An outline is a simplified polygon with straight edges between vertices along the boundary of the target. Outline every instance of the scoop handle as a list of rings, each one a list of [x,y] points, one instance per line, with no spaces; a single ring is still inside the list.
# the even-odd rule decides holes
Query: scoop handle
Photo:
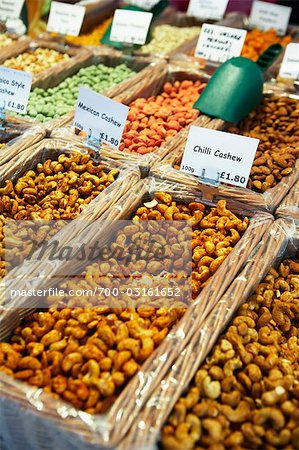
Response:
[[[264,72],[270,67],[279,56],[283,48],[280,44],[276,43],[269,46],[260,56],[256,62],[260,69]]]

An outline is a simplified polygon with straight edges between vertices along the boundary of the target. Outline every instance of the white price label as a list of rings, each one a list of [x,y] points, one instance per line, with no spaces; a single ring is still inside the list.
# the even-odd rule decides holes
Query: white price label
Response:
[[[159,3],[160,0],[128,0],[125,2],[131,5],[137,6],[146,10],[148,10],[152,9],[155,5]]]
[[[248,31],[244,30],[209,24],[203,24],[197,45],[194,56],[203,58],[208,60],[222,63],[233,57],[240,56],[247,32]]]
[[[258,139],[243,136],[194,126],[191,126],[186,146],[181,165],[181,171],[192,174],[199,177],[203,176],[208,179],[217,180],[221,182],[236,186],[246,187],[259,141]]]
[[[146,12],[135,11],[116,9],[114,15],[111,31],[110,38],[111,41],[122,42],[133,44],[143,45],[145,43],[153,15],[152,13]]]
[[[85,14],[85,8],[84,6],[61,3],[53,1],[51,5],[50,13],[47,26],[47,31],[51,32],[55,32],[60,34],[67,35],[78,36],[80,32]]]
[[[118,149],[120,144],[127,116],[129,111],[129,107],[84,87],[80,87],[79,90],[75,114],[74,121],[74,126],[79,129],[89,134],[91,129],[93,136],[103,141],[112,147]]]
[[[14,19],[19,18],[25,0],[0,0],[0,20],[5,21],[8,19]]]
[[[222,19],[225,13],[228,4],[228,0],[190,0],[187,12],[187,15],[195,17],[199,19],[210,19],[217,20]]]
[[[0,66],[0,102],[5,105],[5,109],[16,112],[21,114],[25,114],[27,110],[27,106],[30,92],[31,88],[32,78],[33,77],[31,73],[29,73]]]
[[[284,57],[280,68],[279,75],[280,77],[284,78],[299,79],[299,44],[297,43],[291,43],[286,46]]]
[[[264,31],[272,28],[276,29],[277,33],[281,35],[287,34],[286,33],[292,9],[291,7],[283,6],[278,4],[268,3],[261,1],[257,0],[253,2],[253,3],[249,19],[249,22],[252,27],[256,27]]]

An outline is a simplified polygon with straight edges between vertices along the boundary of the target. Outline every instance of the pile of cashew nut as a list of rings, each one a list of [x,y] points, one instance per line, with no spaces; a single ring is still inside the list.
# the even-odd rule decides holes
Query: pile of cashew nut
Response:
[[[5,263],[4,241],[4,225],[7,219],[14,219],[15,221],[30,220],[34,221],[39,220],[68,220],[75,219],[86,205],[87,205],[107,187],[114,182],[118,174],[118,170],[114,169],[107,171],[103,165],[97,165],[91,160],[90,155],[77,153],[68,154],[60,154],[57,160],[48,159],[43,163],[38,163],[35,169],[28,171],[14,182],[7,180],[4,187],[0,188],[0,277],[4,277],[9,265]],[[23,254],[24,240],[19,245],[16,241],[13,246],[19,251],[19,256]],[[49,229],[54,228],[49,225]]]
[[[0,212],[3,216],[19,220],[29,219],[36,220],[40,219],[47,220],[63,219],[68,220],[76,218],[83,207],[89,203],[102,191],[114,181],[118,171],[114,168],[107,174],[102,165],[97,165],[90,159],[90,155],[77,153],[67,155],[62,153],[57,160],[49,159],[43,163],[38,163],[35,170],[29,170],[14,183],[10,180],[6,181],[6,186],[0,189]]]
[[[150,205],[146,204],[138,209],[132,220],[191,220],[192,226],[192,289],[193,299],[197,296],[233,249],[248,227],[249,218],[240,219],[234,213],[227,209],[225,200],[220,200],[216,207],[209,207],[197,201],[186,203],[174,201],[169,193],[163,192],[157,192],[153,201]]]
[[[277,270],[272,269],[247,302],[241,307],[229,326],[224,335],[220,337],[209,356],[197,372],[186,394],[179,399],[162,430],[162,445],[165,450],[182,450],[201,449],[220,450],[231,449],[235,450],[252,449],[275,450],[279,448],[287,450],[299,449],[299,301],[299,261],[284,260]]]
[[[92,414],[105,412],[111,405],[131,378],[137,373],[141,365],[162,341],[172,327],[181,317],[183,310],[148,307],[145,306],[137,309],[111,309],[107,307],[89,308],[67,308],[61,309],[51,308],[46,312],[37,312],[26,318],[22,325],[15,329],[9,343],[0,343],[0,370],[32,385],[42,388],[47,392],[70,403],[76,407]]]

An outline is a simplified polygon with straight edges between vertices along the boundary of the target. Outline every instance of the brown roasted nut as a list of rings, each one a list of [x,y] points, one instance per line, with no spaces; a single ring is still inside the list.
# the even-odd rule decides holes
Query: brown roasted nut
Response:
[[[299,356],[298,333],[299,306],[298,277],[298,262],[289,259],[283,261],[277,270],[271,269],[263,282],[257,287],[255,292],[239,310],[224,334],[220,338],[207,359],[197,372],[184,397],[179,399],[162,430],[161,448],[170,449],[201,449],[205,448],[214,449],[217,444],[223,449],[274,449],[278,448],[297,449],[299,433],[299,380],[298,361]],[[186,423],[186,418],[192,411],[201,421],[201,433],[197,440],[191,440],[189,435],[178,439],[177,431],[181,425]],[[198,401],[190,406],[184,401],[195,387],[199,390]]]

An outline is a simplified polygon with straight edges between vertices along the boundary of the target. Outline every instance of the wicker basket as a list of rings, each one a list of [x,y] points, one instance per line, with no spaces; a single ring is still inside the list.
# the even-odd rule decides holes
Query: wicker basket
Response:
[[[183,395],[195,374],[213,347],[219,336],[227,326],[236,311],[243,304],[266,275],[272,267],[276,267],[280,262],[282,258],[294,257],[299,243],[299,226],[291,220],[279,219],[269,227],[254,253],[242,271],[236,278],[206,318],[201,328],[197,330],[190,341],[164,378],[155,390],[128,434],[118,447],[118,450],[137,450],[141,448],[154,449],[162,427],[176,402]]]
[[[291,188],[299,178],[299,158],[296,163],[290,175],[286,176],[274,187],[269,189],[264,193],[258,193],[249,189],[220,184],[217,190],[217,198],[233,199],[244,203],[251,206],[255,209],[268,211],[272,213],[278,206]],[[176,182],[180,182],[188,186],[195,188],[203,184],[194,176],[175,169],[174,166],[179,165],[185,149],[185,140],[184,145],[176,146],[175,151],[165,157],[160,164],[155,165],[151,170],[151,174],[156,177],[167,180]],[[220,119],[214,119],[205,127],[212,129],[225,131],[229,124]],[[292,94],[280,91],[275,92],[275,96],[293,96]],[[273,94],[268,91],[267,96]]]
[[[37,390],[2,374],[4,388],[2,396],[11,409],[16,403],[20,409],[25,407],[30,414],[24,414],[23,421],[24,429],[34,426],[28,422],[32,416],[39,416],[38,420],[42,420],[43,435],[49,446],[55,446],[55,439],[52,432],[53,427],[57,427],[56,436],[60,435],[61,445],[68,446],[71,442],[75,449],[78,441],[83,445],[96,444],[111,448],[122,438],[132,425],[143,405],[166,374],[171,365],[179,356],[181,352],[201,325],[204,319],[213,308],[242,268],[247,259],[260,240],[274,218],[268,214],[263,213],[252,216],[249,228],[206,287],[202,291],[178,324],[143,365],[141,371],[129,382],[107,414],[99,416],[92,416],[76,410],[60,400],[55,400],[40,389]],[[180,185],[149,179],[139,182],[122,197],[120,201],[108,210],[102,218],[108,225],[103,225],[96,236],[85,235],[83,238],[92,242],[100,238],[104,240],[109,237],[111,223],[119,219],[128,219],[136,209],[157,190],[171,193],[174,199],[179,199],[185,201],[197,200],[202,196],[202,192],[184,188]],[[33,308],[34,304],[26,302],[26,310],[18,301],[15,309],[10,304],[10,311],[4,312],[1,319],[1,337],[6,337],[17,323],[23,317]],[[229,208],[241,216],[247,214],[252,215],[252,211],[244,210],[243,206],[234,202],[229,202]],[[37,436],[38,426],[31,430],[30,436]],[[23,443],[29,444],[28,438],[22,433]],[[56,272],[52,272],[53,276],[61,271],[62,267],[56,267]],[[82,235],[77,238],[82,242]],[[50,422],[50,429],[46,426]]]

